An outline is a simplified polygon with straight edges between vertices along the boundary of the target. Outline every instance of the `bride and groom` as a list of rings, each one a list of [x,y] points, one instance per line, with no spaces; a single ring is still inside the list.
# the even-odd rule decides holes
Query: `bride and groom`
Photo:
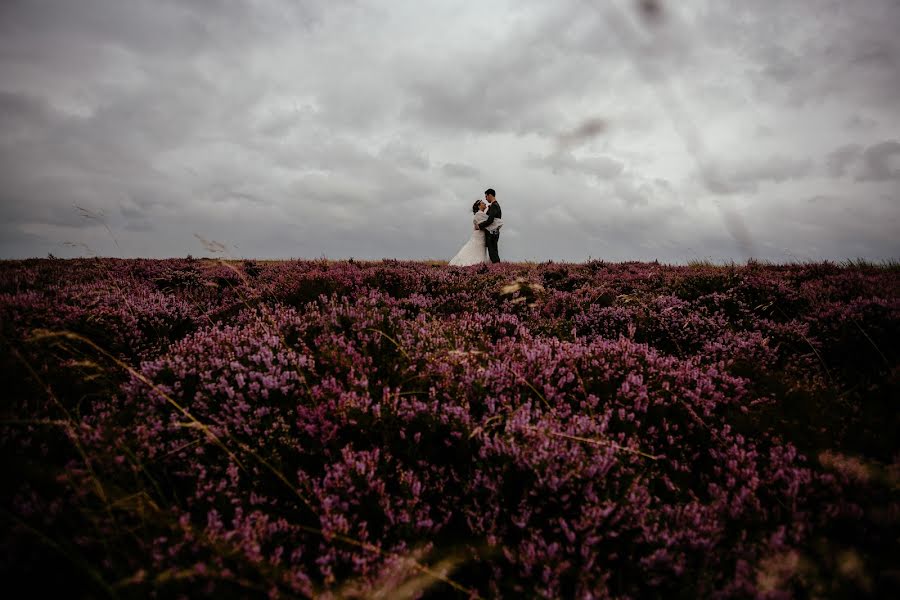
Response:
[[[472,205],[474,230],[469,240],[449,262],[450,266],[467,266],[486,262],[499,263],[500,261],[498,250],[499,231],[502,226],[502,214],[500,206],[496,199],[496,192],[492,189],[487,189],[484,194],[485,201],[479,200]]]

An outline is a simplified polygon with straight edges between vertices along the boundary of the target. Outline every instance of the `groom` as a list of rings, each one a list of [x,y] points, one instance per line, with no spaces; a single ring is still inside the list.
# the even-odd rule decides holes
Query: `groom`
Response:
[[[489,217],[478,227],[485,232],[485,240],[489,256],[492,263],[499,263],[500,261],[498,250],[499,230],[492,232],[487,230],[487,227],[491,225],[495,219],[502,219],[502,215],[501,208],[495,197],[495,190],[489,188],[485,192],[485,200],[489,205],[486,213]]]

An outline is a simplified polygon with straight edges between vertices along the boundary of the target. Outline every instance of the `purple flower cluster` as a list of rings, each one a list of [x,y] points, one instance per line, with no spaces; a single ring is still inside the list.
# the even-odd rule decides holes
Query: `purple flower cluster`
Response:
[[[0,307],[4,337],[3,382],[17,394],[0,429],[3,451],[24,465],[2,499],[13,524],[4,542],[22,576],[31,560],[62,560],[35,539],[34,532],[57,532],[53,544],[84,560],[84,585],[134,593],[354,597],[404,591],[414,596],[509,597],[789,597],[800,594],[876,593],[890,585],[890,569],[878,553],[895,544],[900,525],[896,404],[900,350],[900,271],[885,267],[820,265],[668,266],[647,263],[483,266],[460,269],[423,263],[142,261],[12,261],[0,265]]]

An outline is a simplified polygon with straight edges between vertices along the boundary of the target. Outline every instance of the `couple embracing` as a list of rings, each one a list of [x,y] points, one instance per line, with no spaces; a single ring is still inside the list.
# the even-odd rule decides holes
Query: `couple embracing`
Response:
[[[502,212],[499,204],[496,200],[496,192],[492,189],[487,189],[484,193],[485,199],[477,201],[472,205],[474,230],[469,240],[449,262],[450,266],[467,266],[486,262],[499,263],[500,261],[498,250],[499,231],[502,226]]]

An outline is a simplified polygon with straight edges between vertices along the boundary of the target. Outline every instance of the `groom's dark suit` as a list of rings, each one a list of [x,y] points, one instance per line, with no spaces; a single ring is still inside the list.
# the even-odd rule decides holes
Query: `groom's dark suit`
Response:
[[[490,204],[487,210],[488,219],[479,225],[480,229],[485,231],[485,240],[489,256],[492,263],[499,263],[500,261],[498,250],[499,230],[493,233],[486,231],[486,227],[493,223],[494,219],[502,219],[502,212],[499,204],[496,200]]]

